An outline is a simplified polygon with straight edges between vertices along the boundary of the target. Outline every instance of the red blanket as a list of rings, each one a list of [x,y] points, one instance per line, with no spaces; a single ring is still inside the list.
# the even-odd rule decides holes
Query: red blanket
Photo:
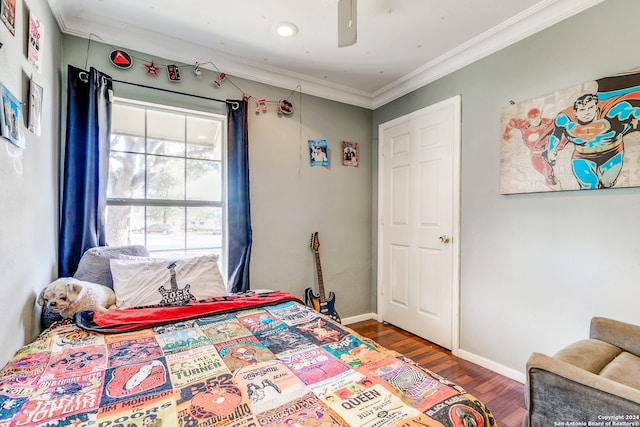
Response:
[[[76,324],[83,329],[103,333],[114,333],[127,332],[164,324],[193,319],[204,315],[229,313],[244,308],[269,306],[290,301],[302,302],[299,298],[289,293],[281,291],[273,291],[264,293],[235,294],[222,297],[211,298],[183,305],[161,305],[115,309],[110,310],[104,313],[96,313],[88,311],[76,313],[75,318]]]

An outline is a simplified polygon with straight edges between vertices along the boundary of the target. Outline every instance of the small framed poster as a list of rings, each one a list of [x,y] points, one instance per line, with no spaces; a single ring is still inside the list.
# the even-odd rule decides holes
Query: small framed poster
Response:
[[[309,151],[310,157],[310,166],[329,166],[328,149],[328,144],[326,139],[321,140],[308,140]]]
[[[29,15],[29,26],[28,49],[28,61],[33,65],[34,69],[39,72],[41,70],[42,62],[41,53],[42,55],[41,44],[42,40],[41,39],[43,32],[43,26],[40,20],[32,13]]]
[[[23,148],[25,147],[25,139],[21,123],[21,108],[22,104],[5,86],[1,85],[0,88],[2,103],[2,111],[0,115],[0,132],[1,136],[7,139],[17,146]]]
[[[30,85],[29,103],[28,126],[28,130],[37,136],[40,136],[41,132],[42,98],[43,100],[43,88],[31,80]]]
[[[15,29],[16,7],[16,0],[0,0],[0,18],[4,23],[12,35],[15,35]]]
[[[343,149],[343,166],[349,166],[358,167],[358,155],[359,157],[358,148],[358,143],[355,142],[343,141],[342,145]]]

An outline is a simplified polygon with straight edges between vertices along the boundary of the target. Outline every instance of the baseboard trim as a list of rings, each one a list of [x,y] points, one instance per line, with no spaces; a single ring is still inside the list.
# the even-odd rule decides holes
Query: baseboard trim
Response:
[[[360,315],[348,317],[346,318],[342,318],[342,324],[347,325],[358,322],[373,319],[377,320],[377,315],[374,313],[366,313]]]
[[[496,362],[477,355],[462,349],[458,349],[456,355],[462,359],[476,364],[506,377],[521,383],[524,384],[526,380],[525,374],[521,372],[505,366]]]
[[[525,374],[521,372],[475,354],[462,349],[458,349],[454,353],[457,357],[476,364],[520,383],[524,384],[526,380]],[[367,313],[341,319],[343,325],[347,325],[358,322],[373,319],[379,321],[377,313]]]

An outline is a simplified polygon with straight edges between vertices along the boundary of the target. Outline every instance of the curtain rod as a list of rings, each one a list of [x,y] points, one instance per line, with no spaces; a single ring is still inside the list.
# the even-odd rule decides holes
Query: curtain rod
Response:
[[[141,84],[118,80],[112,79],[113,82],[131,85],[144,88],[157,90],[176,94],[194,97],[202,99],[214,101],[223,103],[227,104],[227,101],[209,97],[181,92],[169,89],[160,88]]]

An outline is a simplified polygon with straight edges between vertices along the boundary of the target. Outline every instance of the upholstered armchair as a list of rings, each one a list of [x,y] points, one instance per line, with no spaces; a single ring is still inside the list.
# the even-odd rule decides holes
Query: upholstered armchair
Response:
[[[609,425],[640,425],[640,326],[600,317],[594,317],[591,322],[589,339],[580,340],[566,347],[552,357],[533,352],[527,363],[525,398],[528,411],[523,422],[524,427],[575,425],[607,425],[608,421],[626,422],[631,424],[608,424]]]

